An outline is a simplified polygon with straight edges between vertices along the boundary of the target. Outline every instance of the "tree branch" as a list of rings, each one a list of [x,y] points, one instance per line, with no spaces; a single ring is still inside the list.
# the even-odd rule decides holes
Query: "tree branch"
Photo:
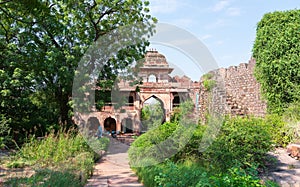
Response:
[[[55,46],[57,48],[61,50],[62,50],[60,45],[59,45],[55,39],[54,35],[49,31],[48,30],[46,25],[42,24],[42,26],[50,38],[52,42]]]
[[[21,19],[19,19],[16,17],[10,14],[5,10],[1,7],[0,6],[0,10],[4,12],[4,15],[5,13],[8,17],[13,19],[19,22],[27,24],[35,24],[39,22],[28,22]]]
[[[101,14],[96,23],[96,25],[98,25],[102,18],[106,15],[108,15],[112,13],[116,12],[116,10],[112,8],[110,9],[109,9],[102,14]]]
[[[98,27],[99,23],[100,23],[101,19],[107,15],[111,14],[118,11],[117,10],[115,7],[119,6],[122,1],[123,0],[120,0],[111,8],[102,13],[99,17],[96,22],[94,21],[92,17],[92,13],[91,10],[95,8],[97,5],[96,1],[94,0],[93,3],[93,4],[89,9],[88,17],[89,17],[92,24],[95,30],[95,32],[96,32],[94,41],[95,41],[102,35],[108,31],[100,32],[100,31]]]
[[[110,9],[109,9],[103,13],[101,14],[96,23],[96,24],[100,24],[99,23],[104,16],[107,15],[111,14],[117,11],[116,10],[116,9],[113,8],[119,6],[122,1],[123,0],[119,0],[115,5],[115,6]]]
[[[5,0],[7,1],[2,1],[1,0],[0,5],[5,4],[12,1],[13,0]]]
[[[88,17],[89,17],[92,24],[95,30],[95,35],[96,33],[94,41],[95,41],[99,38],[100,34],[99,36],[99,30],[96,23],[94,21],[90,13],[89,12]]]
[[[5,30],[5,32],[6,42],[9,43],[9,39],[8,32],[2,23],[0,22],[1,27]]]

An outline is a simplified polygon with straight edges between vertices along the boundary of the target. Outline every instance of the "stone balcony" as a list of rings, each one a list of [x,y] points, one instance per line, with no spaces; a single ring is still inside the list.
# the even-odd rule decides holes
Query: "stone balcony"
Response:
[[[114,103],[108,103],[102,107],[101,110],[103,112],[111,112],[115,111]],[[134,111],[136,110],[135,106],[130,106],[127,104],[125,104],[125,105],[118,109],[118,110],[123,111],[121,110],[128,111]]]

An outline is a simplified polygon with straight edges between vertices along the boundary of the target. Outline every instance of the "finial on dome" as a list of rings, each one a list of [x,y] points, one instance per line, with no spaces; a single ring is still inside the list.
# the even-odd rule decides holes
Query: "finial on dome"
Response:
[[[150,48],[150,50],[149,48],[147,52],[154,53],[158,53],[157,49],[153,48]]]

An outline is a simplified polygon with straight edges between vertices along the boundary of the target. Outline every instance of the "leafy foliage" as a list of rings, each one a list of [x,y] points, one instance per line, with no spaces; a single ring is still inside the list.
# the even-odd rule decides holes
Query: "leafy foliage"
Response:
[[[0,149],[1,149],[7,146],[6,144],[9,143],[10,139],[11,139],[10,134],[11,129],[8,124],[9,120],[8,120],[3,116],[5,115],[0,115]]]
[[[156,175],[154,179],[155,183],[156,183],[155,186],[164,186],[169,187],[174,186],[178,187],[183,186],[196,186],[197,182],[200,178],[204,178],[207,177],[205,171],[205,169],[195,164],[191,161],[188,160],[184,162],[179,164],[175,164],[174,162],[168,161],[156,169],[160,172],[156,174]]]
[[[283,119],[286,123],[285,127],[284,128],[286,137],[287,136],[288,136],[290,141],[296,142],[300,142],[300,102],[298,101],[299,102],[292,103],[286,108],[283,114]]]
[[[278,187],[277,183],[273,183],[270,181],[266,181],[264,185],[259,178],[255,167],[245,169],[239,165],[234,166],[226,170],[221,173],[216,173],[212,171],[209,171],[199,163],[194,160],[187,160],[183,162],[175,163],[169,160],[164,163],[158,165],[139,168],[135,169],[140,179],[142,179],[144,186],[155,187],[169,187],[173,186],[180,187],[193,186],[200,187],[230,187],[234,186],[239,187],[262,187],[266,186],[271,187]]]
[[[265,14],[257,26],[257,32],[255,42],[253,48],[253,55],[256,60],[255,75],[258,81],[260,82],[263,94],[267,100],[269,111],[273,113],[282,113],[289,103],[292,103],[300,100],[300,65],[299,61],[300,47],[299,43],[300,37],[300,10],[278,11],[271,13]]]
[[[40,135],[44,135],[48,127],[54,124],[60,124],[68,127],[72,122],[72,104],[71,100],[73,80],[78,63],[88,48],[103,35],[123,26],[141,22],[145,24],[145,28],[150,34],[153,30],[153,24],[156,20],[149,15],[148,2],[139,0],[135,1],[119,0],[121,1],[101,0],[91,1],[87,0],[81,1],[74,0],[66,1],[55,0],[51,1],[44,0],[40,1],[5,1],[0,4],[0,55],[1,59],[0,72],[0,113],[12,121],[9,124],[14,133],[14,137],[25,138],[23,135],[31,131],[40,124],[42,125],[39,131],[34,131]],[[103,63],[103,67],[98,77],[100,86],[106,85],[103,89],[111,86],[118,74],[119,70],[125,68],[134,61],[142,58],[148,44],[147,40],[121,49],[110,59]]]
[[[220,169],[227,169],[233,166],[237,162],[242,163],[246,168],[250,163],[255,163],[263,166],[263,162],[265,158],[266,154],[272,147],[272,141],[270,133],[269,128],[265,123],[263,119],[255,118],[244,118],[237,117],[233,118],[230,118],[224,121],[218,136],[209,148],[203,153],[203,157],[213,166]]]
[[[219,133],[212,145],[206,151],[202,152],[199,149],[204,132],[207,130],[207,124],[199,125],[191,131],[192,135],[188,142],[181,146],[178,150],[175,155],[166,159],[160,164],[144,167],[135,167],[133,168],[145,186],[278,186],[277,184],[266,180],[264,185],[258,177],[257,167],[263,167],[265,162],[267,152],[270,151],[275,141],[281,142],[285,138],[277,139],[282,131],[276,132],[284,126],[282,118],[273,118],[269,116],[265,119],[250,117],[246,118],[236,117],[226,117],[223,123]],[[138,150],[130,148],[129,153],[130,161],[141,158],[137,155],[144,155],[143,153],[156,143],[154,140],[159,139],[158,143],[164,141],[171,136],[173,136],[174,132],[180,128],[179,123],[171,122],[159,126],[161,127],[149,131],[136,139],[132,146],[137,146]],[[168,148],[160,150],[162,155],[164,151],[168,152]],[[180,142],[180,138],[176,137],[177,141]]]
[[[145,105],[142,110],[141,113],[142,129],[143,131],[158,127],[160,125],[161,125],[164,120],[164,112],[162,108],[161,103],[157,101],[153,104]]]
[[[261,184],[261,180],[259,178],[257,173],[256,168],[253,168],[243,169],[243,167],[237,165],[227,170],[227,172],[216,175],[211,176],[210,178],[212,186],[223,187],[230,187],[234,186],[239,187],[258,187],[269,186],[273,186],[277,187],[278,185],[270,183],[268,184],[270,185],[265,185]],[[202,186],[202,181],[201,181],[196,185],[198,186]]]
[[[283,119],[284,117],[286,121],[293,122],[299,122],[300,120],[300,101],[297,102],[296,102],[289,104],[289,105],[285,110],[284,114],[283,115]]]
[[[206,74],[205,74],[202,76],[203,80],[203,85],[205,89],[209,91],[216,85],[216,81],[212,79],[213,77],[213,75],[209,73],[208,73]]]
[[[175,149],[177,149],[175,147],[165,146],[166,139],[171,138],[172,143],[173,138],[171,136],[178,128],[178,124],[169,122],[167,122],[154,129],[152,129],[143,134],[134,141],[131,146],[128,152],[130,159],[131,164],[134,165],[138,165],[143,164],[148,165],[149,163],[147,162],[154,162],[158,161],[159,162],[161,157],[163,157],[164,153],[168,154],[169,150],[171,152]],[[167,143],[167,144],[171,145],[175,145],[173,144],[168,142]]]
[[[80,135],[76,135],[72,132],[65,133],[61,132],[57,134],[52,133],[48,134],[45,139],[39,140],[33,137],[26,143],[22,147],[16,155],[10,158],[11,160],[6,163],[7,167],[17,168],[21,168],[27,166],[38,167],[39,169],[44,168],[54,168],[61,171],[67,171],[72,173],[85,180],[92,174],[93,168],[94,160],[99,158],[99,152],[95,153],[90,147],[85,139]],[[95,139],[94,144],[98,144],[99,150],[106,150],[108,146],[109,142],[108,138],[102,138],[100,139]],[[95,145],[92,147],[96,147]]]
[[[179,116],[179,118],[170,117],[172,118],[172,120],[161,125],[151,129],[144,134],[137,138],[132,144],[128,152],[129,154],[131,164],[137,166],[137,165],[141,166],[150,165],[154,163],[158,163],[163,162],[165,158],[170,158],[175,159],[179,158],[176,155],[181,151],[190,140],[196,127],[196,125],[189,115],[194,105],[190,105],[190,101],[188,101],[181,103],[179,113],[175,116]],[[188,151],[193,152],[193,148]]]
[[[265,124],[267,128],[268,126],[268,134],[270,134],[272,138],[272,142],[275,147],[284,147],[288,145],[292,140],[292,136],[289,136],[291,135],[287,133],[287,124],[283,119],[283,117],[277,114],[270,114],[265,117]]]
[[[173,112],[170,118],[170,121],[176,123],[187,121],[191,118],[191,114],[193,113],[194,105],[194,104],[192,100],[187,100],[181,103],[180,103],[179,107],[176,107]]]

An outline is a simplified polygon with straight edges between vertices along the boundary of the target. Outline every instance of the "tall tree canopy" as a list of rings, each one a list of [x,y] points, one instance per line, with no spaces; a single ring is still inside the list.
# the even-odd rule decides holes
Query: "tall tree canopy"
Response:
[[[45,129],[47,125],[58,124],[66,125],[72,123],[70,114],[71,110],[70,102],[72,91],[72,82],[74,77],[74,73],[81,58],[90,45],[100,37],[113,30],[121,26],[143,22],[151,33],[153,29],[152,24],[157,20],[150,16],[148,6],[150,2],[139,0],[81,0],[83,1],[73,0],[64,1],[56,0],[26,0],[22,1],[6,0],[1,0],[0,5],[0,57],[1,61],[0,68],[0,106],[1,118],[6,120],[10,119],[10,125],[16,133],[22,134],[22,131],[28,131],[38,125]],[[124,67],[136,60],[142,58],[148,42],[144,42],[122,49],[114,59],[109,61],[98,78],[105,80],[110,80],[116,77],[116,70]]]
[[[265,14],[257,26],[257,32],[253,50],[253,55],[256,60],[255,75],[258,81],[260,82],[263,94],[267,100],[269,111],[273,113],[280,113],[291,103],[299,101],[300,97],[300,10],[290,10],[281,12],[277,11],[272,13]]]

